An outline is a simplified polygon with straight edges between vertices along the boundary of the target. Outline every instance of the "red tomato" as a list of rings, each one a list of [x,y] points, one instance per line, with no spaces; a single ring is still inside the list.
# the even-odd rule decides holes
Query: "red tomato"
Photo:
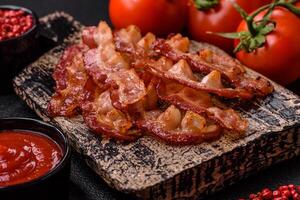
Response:
[[[239,13],[235,9],[232,4],[229,0],[220,0],[219,4],[216,6],[207,10],[199,10],[194,6],[195,4],[191,2],[191,5],[189,6],[188,19],[188,29],[190,34],[193,39],[213,44],[223,49],[229,53],[232,53],[233,49],[233,44],[232,40],[220,37],[215,35],[207,34],[207,31],[218,33],[219,32],[235,32],[238,26],[242,19]],[[273,0],[235,0],[247,13],[251,12],[264,5],[269,3]]]
[[[184,25],[185,20],[186,8],[186,0],[126,0],[110,0],[109,6],[109,10],[110,18],[115,28],[123,28],[128,26],[132,24],[138,26],[141,30],[143,34],[148,32],[152,32],[158,35],[166,35],[170,33],[176,33],[181,31]]]
[[[300,78],[300,18],[286,9],[281,7],[276,7],[271,16],[269,20],[276,22],[276,26],[274,30],[266,36],[266,41],[264,45],[251,53],[247,53],[246,51],[242,50],[236,53],[236,57],[244,64],[249,67],[259,72],[273,80],[283,85],[286,85]],[[248,30],[245,22],[244,21],[238,26],[237,32]],[[261,20],[265,12],[263,12],[256,16],[255,21]],[[235,45],[239,44],[239,40],[235,40]],[[300,9],[300,2],[295,5]]]

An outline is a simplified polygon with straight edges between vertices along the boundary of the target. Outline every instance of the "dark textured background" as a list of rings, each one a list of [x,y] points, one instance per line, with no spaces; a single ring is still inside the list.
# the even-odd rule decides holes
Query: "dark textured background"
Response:
[[[300,158],[299,158],[277,165],[264,171],[250,177],[232,186],[227,187],[222,191],[214,195],[207,200],[236,200],[241,197],[246,197],[249,193],[258,191],[265,187],[269,187],[274,188],[280,185],[289,183],[300,184]],[[109,20],[108,17],[108,0],[0,0],[0,4],[12,4],[24,6],[35,10],[39,16],[43,16],[57,10],[67,12],[74,16],[79,21],[86,25],[96,24],[101,19]],[[125,199],[131,199],[131,197],[120,193],[112,189],[92,171],[87,166],[79,155],[73,152],[72,160],[70,200],[99,200],[110,199],[114,200]],[[8,94],[6,95],[0,95],[0,117],[14,117],[16,116],[38,118],[15,94]]]

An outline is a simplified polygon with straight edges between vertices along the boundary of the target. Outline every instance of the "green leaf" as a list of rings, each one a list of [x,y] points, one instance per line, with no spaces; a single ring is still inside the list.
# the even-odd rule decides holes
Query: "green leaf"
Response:
[[[247,23],[248,31],[244,31],[237,33],[213,33],[209,32],[209,34],[214,34],[225,38],[234,39],[239,39],[239,43],[234,50],[234,53],[243,50],[249,53],[252,52],[261,47],[266,43],[266,38],[269,33],[273,31],[276,27],[276,23],[269,19],[275,7],[279,5],[283,6],[287,8],[295,11],[294,13],[298,12],[300,16],[300,10],[295,10],[293,5],[285,2],[288,0],[275,0],[270,4],[264,6],[260,8],[255,11],[249,16],[247,14],[239,5],[234,2],[234,0],[228,0],[231,1],[236,9]],[[268,9],[266,13],[261,20],[258,21],[253,18],[266,9]],[[279,3],[283,1],[285,3]],[[292,1],[294,0],[289,0]]]
[[[252,40],[254,41],[254,45],[249,47],[250,52],[251,52],[260,47],[264,45],[262,44],[264,44],[266,40],[264,35],[258,35]]]
[[[293,13],[299,17],[300,15],[300,9],[292,4],[293,3],[281,3],[280,5],[286,8]]]
[[[259,32],[260,34],[265,35],[266,35],[274,30],[276,26],[276,23],[274,22],[270,22],[269,24],[262,28]]]
[[[236,53],[243,49],[243,45],[241,41],[236,47],[233,52],[234,53]]]
[[[264,35],[258,35],[255,37],[256,45],[260,46],[265,43],[266,40]]]
[[[236,39],[240,38],[240,33],[236,32],[230,33],[216,33],[208,31],[205,33],[209,34],[216,35],[226,38],[231,39]]]
[[[248,15],[246,11],[238,4],[234,1],[233,0],[229,0],[232,4],[236,10],[237,10],[244,20],[246,20],[248,17]]]
[[[206,10],[211,8],[219,4],[219,0],[195,0],[194,3],[195,3],[195,7],[200,10]]]
[[[269,8],[268,9],[263,18],[259,24],[260,25],[256,28],[259,30],[260,30],[265,27],[269,22],[270,24],[270,16],[271,16],[273,11],[277,4],[276,3],[280,0],[274,0],[274,2],[270,4]]]

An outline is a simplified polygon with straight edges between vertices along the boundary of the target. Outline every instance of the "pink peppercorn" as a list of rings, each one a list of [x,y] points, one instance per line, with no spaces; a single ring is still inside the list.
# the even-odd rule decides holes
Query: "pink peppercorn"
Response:
[[[271,190],[269,189],[266,189],[262,190],[262,191],[261,195],[263,199],[267,200],[272,199],[273,195]]]
[[[274,192],[273,190],[273,196],[274,198],[278,198],[281,197],[281,194],[279,190],[275,190]]]
[[[30,30],[33,26],[34,25],[33,18],[30,14],[27,13],[22,10],[15,10],[3,9],[1,10],[0,11],[0,41],[1,41],[14,38],[19,36],[25,33]]]

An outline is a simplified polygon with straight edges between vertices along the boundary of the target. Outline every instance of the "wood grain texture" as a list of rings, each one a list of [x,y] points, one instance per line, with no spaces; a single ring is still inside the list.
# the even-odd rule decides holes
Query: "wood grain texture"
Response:
[[[66,46],[78,41],[79,32],[82,26],[65,13],[56,13],[41,19],[50,26],[61,26],[70,27],[66,30],[60,30],[65,38],[64,42],[44,55],[26,68],[14,80],[14,87],[16,92],[43,120],[51,122],[61,128],[68,136],[74,149],[85,156],[87,162],[95,172],[101,176],[108,184],[120,191],[133,194],[144,199],[195,199],[217,191],[228,185],[232,184],[249,175],[274,164],[294,157],[300,154],[299,126],[300,122],[300,100],[298,96],[274,83],[275,87],[275,92],[264,99],[259,99],[243,104],[226,102],[240,112],[242,116],[248,119],[250,124],[248,131],[243,138],[234,138],[226,134],[218,141],[191,146],[170,146],[154,138],[145,136],[132,143],[122,143],[97,136],[90,132],[84,123],[81,116],[70,118],[59,117],[51,118],[45,112],[48,102],[54,90],[54,82],[51,76],[54,68]],[[194,42],[191,49],[210,48],[225,53],[212,45]],[[255,72],[249,70],[250,76],[258,76]]]

